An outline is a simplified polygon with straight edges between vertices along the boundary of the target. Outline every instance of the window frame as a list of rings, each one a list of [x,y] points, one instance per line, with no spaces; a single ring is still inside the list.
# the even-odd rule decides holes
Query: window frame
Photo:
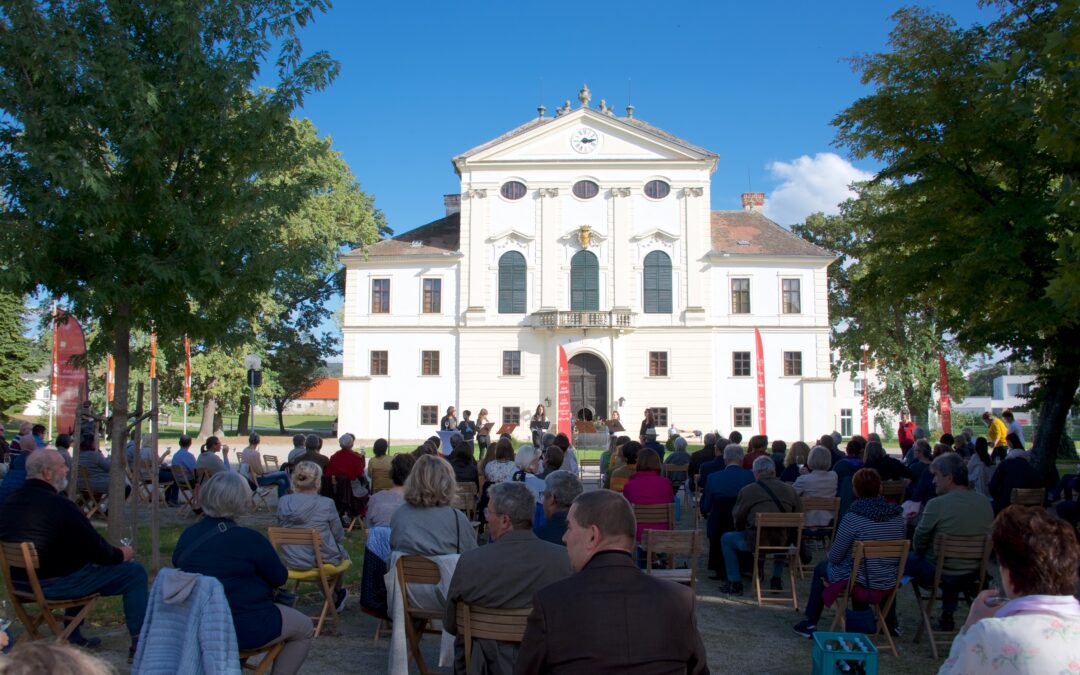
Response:
[[[440,350],[421,350],[421,366],[420,373],[422,377],[436,377],[441,375],[441,355]]]
[[[748,378],[753,376],[753,357],[751,352],[747,350],[743,351],[732,351],[732,377]],[[746,372],[743,374],[737,371],[737,360],[740,355],[745,355],[745,368]]]
[[[801,278],[797,277],[786,277],[781,279],[781,314],[802,314],[801,305]],[[787,286],[789,282],[795,285],[794,290],[789,290]],[[789,295],[792,295],[794,299],[794,304],[790,303]]]
[[[671,185],[668,181],[661,179],[651,179],[645,183],[642,189],[642,194],[648,199],[655,201],[660,201],[665,199],[670,196],[672,190]],[[662,195],[656,196],[650,194],[650,186],[663,186]]]
[[[420,426],[437,426],[440,420],[439,415],[439,405],[431,405],[421,404],[419,413],[420,417]],[[425,413],[431,414],[430,415],[431,422],[425,422]]]
[[[528,312],[528,263],[521,251],[508,251],[499,256],[496,287],[498,314],[523,314]]]
[[[642,312],[648,314],[673,314],[673,267],[671,258],[665,251],[655,250],[648,253],[643,259],[642,278]]]
[[[735,429],[753,429],[753,406],[732,406],[732,427]],[[746,424],[739,424],[740,415],[745,412],[746,418]]]
[[[388,350],[370,350],[369,355],[369,375],[375,377],[388,376]],[[380,363],[381,365],[380,372],[376,372],[377,359],[377,355],[381,355]]]
[[[509,423],[520,425],[521,421],[521,408],[517,406],[501,406],[501,421],[504,425]]]
[[[599,260],[595,253],[583,248],[571,257],[570,284],[570,311],[599,311],[600,282],[599,277]],[[574,283],[583,284],[584,288],[577,288]]]
[[[802,351],[785,351],[782,352],[783,372],[783,377],[803,377]],[[798,365],[798,372],[790,372],[789,365]]]
[[[442,277],[423,277],[421,285],[421,312],[424,314],[441,314],[441,287]],[[430,282],[432,289],[427,288]]]
[[[600,193],[600,187],[598,183],[590,179],[580,179],[582,180],[575,181],[571,187],[571,194],[577,199],[583,201],[588,201],[596,198]],[[590,185],[596,190],[586,197],[578,193],[578,186]]]
[[[853,408],[840,408],[840,435],[846,438],[853,436]]]
[[[370,314],[390,314],[390,299],[391,279],[388,277],[376,277],[371,279]],[[380,291],[378,287],[385,283],[385,288]]]
[[[654,429],[669,427],[670,412],[668,407],[651,407],[650,410],[652,411],[654,423]]]
[[[669,351],[648,351],[647,360],[648,358],[648,377],[653,378],[664,378],[669,377],[670,367]]]
[[[521,350],[503,350],[502,367],[502,376],[521,376]]]
[[[729,281],[730,295],[730,313],[733,315],[749,315],[752,313],[751,292],[752,285],[750,277],[731,277]],[[736,282],[745,282],[746,289],[736,290]],[[739,311],[742,304],[740,301],[743,294],[745,294],[745,310]]]
[[[501,184],[499,190],[500,197],[508,201],[513,202],[519,201],[525,197],[528,193],[528,187],[523,181],[513,180],[508,180]],[[512,196],[507,194],[509,186],[521,186],[521,193],[517,196]]]

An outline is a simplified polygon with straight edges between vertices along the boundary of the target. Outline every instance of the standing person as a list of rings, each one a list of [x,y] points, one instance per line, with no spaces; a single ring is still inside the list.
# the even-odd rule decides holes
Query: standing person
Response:
[[[449,406],[446,413],[440,422],[440,430],[445,431],[449,431],[456,430],[458,426],[458,420],[456,416],[456,408],[453,406]]]
[[[1015,434],[1019,441],[1021,447],[1026,447],[1023,428],[1019,421],[1016,420],[1011,409],[1007,409],[1002,412],[1001,418],[1007,426],[1007,434]]]
[[[477,431],[476,423],[471,418],[471,410],[464,410],[462,420],[457,426],[457,430],[462,436],[463,441],[467,444],[471,454],[473,451],[474,441]]]
[[[546,409],[544,405],[538,404],[533,414],[531,428],[532,444],[537,447],[542,451],[546,449],[541,442],[543,435],[546,430],[543,425],[538,425],[534,424],[548,422],[546,414]]]
[[[644,443],[646,433],[649,428],[655,429],[655,420],[652,408],[646,408],[644,412],[644,418],[641,423],[639,433],[639,442]]]
[[[631,506],[622,496],[604,489],[581,494],[576,498],[568,516],[565,539],[570,562],[576,574],[537,591],[514,671],[517,675],[599,673],[707,673],[706,652],[695,622],[694,595],[689,588],[648,575],[637,568],[633,556],[636,524]]]
[[[982,418],[984,422],[988,427],[987,436],[989,443],[993,448],[1003,447],[1007,447],[1007,442],[1008,428],[1004,422],[987,411],[982,414]]]
[[[915,442],[914,434],[915,424],[911,421],[910,416],[907,410],[903,410],[900,416],[900,420],[897,431],[897,434],[901,451],[901,456],[906,458],[911,448]]]
[[[262,438],[256,433],[252,433],[249,437],[249,445],[241,453],[240,457],[241,465],[245,467],[250,477],[258,486],[276,485],[278,500],[283,497],[289,492],[289,481],[288,474],[284,471],[270,471],[263,462],[261,453],[258,449]]]
[[[488,416],[488,412],[486,408],[481,408],[476,419],[476,444],[479,450],[480,457],[484,456],[490,441],[490,433],[483,429],[489,423]]]

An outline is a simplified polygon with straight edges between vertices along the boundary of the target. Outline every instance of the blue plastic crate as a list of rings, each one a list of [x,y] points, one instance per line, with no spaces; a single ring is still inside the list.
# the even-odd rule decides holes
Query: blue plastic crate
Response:
[[[860,667],[865,675],[878,675],[878,650],[867,635],[859,633],[843,633],[818,631],[813,634],[813,675],[842,675],[858,671]]]

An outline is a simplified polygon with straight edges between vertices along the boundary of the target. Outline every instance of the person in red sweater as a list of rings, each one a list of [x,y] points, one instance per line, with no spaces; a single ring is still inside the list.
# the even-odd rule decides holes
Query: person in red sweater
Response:
[[[352,450],[356,439],[351,433],[346,433],[339,438],[340,450],[334,453],[331,457],[325,471],[326,476],[342,476],[352,481],[364,474],[365,468],[365,456]]]
[[[748,448],[747,453],[744,457],[742,464],[743,469],[751,470],[754,462],[758,457],[765,456],[769,444],[767,435],[756,435],[751,437],[748,443]]]
[[[907,411],[902,411],[899,426],[897,432],[900,447],[902,451],[902,455],[906,456],[909,450],[915,444],[914,433],[915,425],[911,420]]]
[[[325,470],[325,477],[338,477],[338,489],[333,492],[333,497],[342,516],[351,520],[352,516],[363,516],[366,512],[367,503],[369,498],[370,483],[365,476],[365,456],[352,450],[356,439],[351,433],[346,433],[339,438],[340,449],[331,456]],[[348,487],[341,486],[341,478],[347,479]]]
[[[661,474],[661,464],[659,456],[654,450],[646,448],[638,452],[636,471],[627,481],[623,490],[623,495],[631,505],[649,505],[673,503],[673,496],[670,480]],[[642,523],[637,523],[636,540],[640,542],[644,529],[670,529],[666,524],[662,526],[652,522],[647,527]]]

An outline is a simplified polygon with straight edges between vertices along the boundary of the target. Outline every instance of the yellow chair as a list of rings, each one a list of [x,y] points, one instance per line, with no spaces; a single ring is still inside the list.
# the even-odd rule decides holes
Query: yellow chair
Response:
[[[288,580],[294,582],[294,589],[298,590],[301,583],[309,583],[317,585],[325,597],[320,614],[311,617],[316,624],[314,637],[318,637],[328,615],[334,619],[336,631],[340,634],[340,618],[333,600],[333,589],[338,577],[351,566],[351,560],[347,558],[337,565],[323,563],[321,552],[321,538],[319,529],[309,528],[291,528],[269,527],[268,532],[268,539],[275,548],[286,546],[307,546],[312,548],[316,564],[315,568],[303,570],[288,569]]]

